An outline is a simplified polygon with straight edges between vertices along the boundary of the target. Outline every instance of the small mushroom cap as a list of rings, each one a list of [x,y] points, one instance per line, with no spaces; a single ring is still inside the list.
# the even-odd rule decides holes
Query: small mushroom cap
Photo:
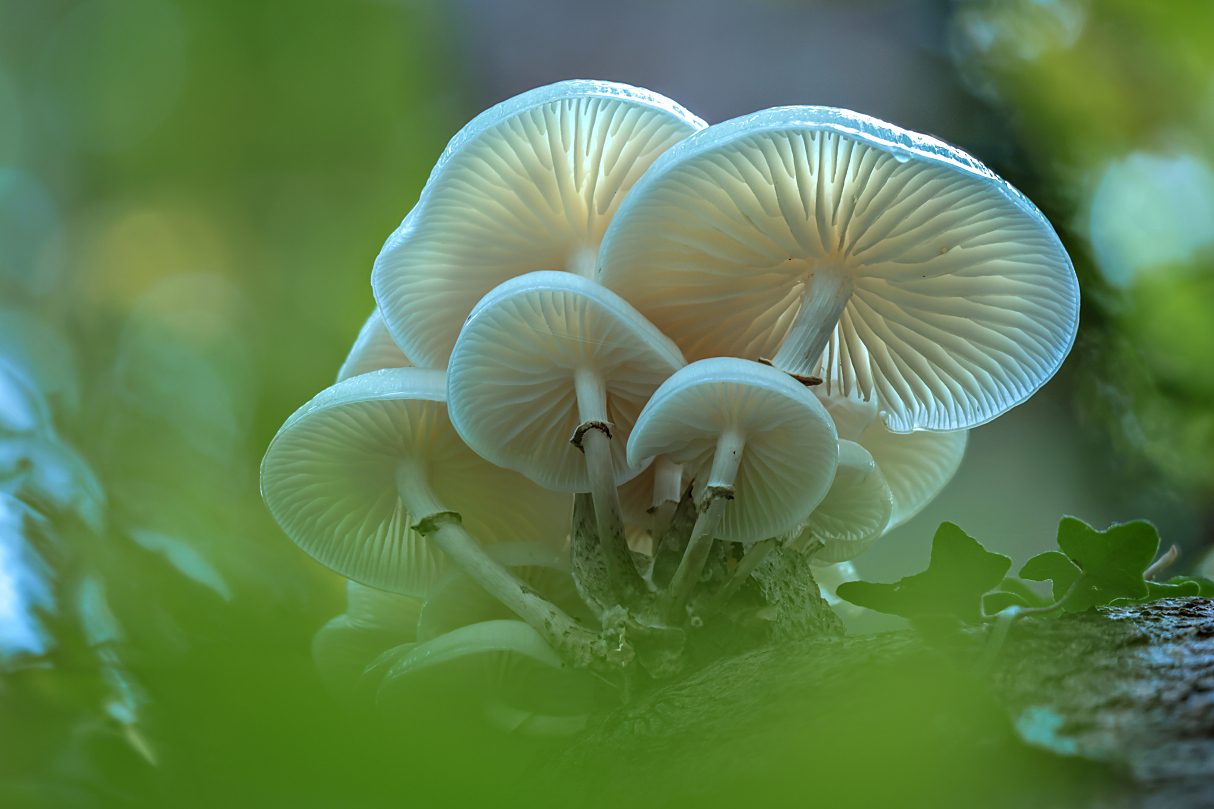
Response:
[[[746,440],[734,485],[734,498],[726,507],[716,536],[729,541],[752,542],[788,533],[802,524],[828,492],[840,458],[835,426],[815,396],[786,373],[758,363],[735,358],[713,358],[692,363],[670,377],[655,393],[638,418],[628,444],[628,462],[638,465],[660,453],[696,472],[694,476],[701,485],[708,475],[720,435],[735,430]]]
[[[593,616],[579,595],[572,577],[567,553],[546,544],[533,542],[507,542],[487,547],[486,552],[544,598],[576,619],[592,622]],[[454,568],[432,589],[422,609],[417,625],[417,640],[424,642],[463,626],[493,620],[519,618],[515,614],[476,582]]]
[[[868,451],[883,474],[893,496],[893,506],[887,531],[906,522],[934,499],[955,474],[963,458],[968,438],[968,430],[946,432],[918,431],[909,434],[893,433],[886,429],[877,417],[876,402],[865,402],[853,396],[844,396],[836,391],[833,395],[820,391],[819,396],[834,421],[841,438],[855,440]]]
[[[892,495],[880,468],[863,446],[841,438],[839,466],[827,495],[810,516],[803,529],[826,544],[815,555],[813,559],[826,565],[850,560],[867,550],[886,531],[893,504]]]
[[[314,637],[312,645],[313,659],[326,685],[332,693],[346,697],[352,697],[360,677],[368,665],[385,650],[414,641],[422,602],[418,599],[387,592],[348,581],[347,586],[348,611],[327,622]]]
[[[1078,323],[1079,291],[1073,265],[1049,223],[1029,200],[970,156],[945,143],[853,112],[823,107],[788,107],[768,110],[707,128],[674,146],[652,165],[623,202],[600,247],[599,281],[620,294],[681,347],[690,362],[710,356],[774,357],[819,272],[841,273],[851,294],[817,367],[787,369],[822,376],[829,386],[877,399],[890,431],[959,429],[981,424],[1023,401],[1055,373],[1073,343]]]
[[[387,241],[375,263],[371,282],[392,334],[408,356],[423,367],[444,367],[465,318],[482,296],[511,277],[538,270],[568,270],[593,275],[599,242],[622,197],[661,152],[707,124],[669,99],[642,89],[609,82],[574,80],[538,88],[505,101],[476,117],[452,139],[432,172],[416,207]]]
[[[377,308],[369,317],[361,329],[346,359],[341,366],[336,381],[340,382],[351,377],[377,370],[388,368],[410,367],[412,364],[392,339]]]
[[[294,542],[324,565],[357,582],[406,595],[423,596],[442,573],[446,557],[412,529],[413,521],[429,515],[410,513],[398,491],[398,475],[405,469],[425,476],[433,493],[445,508],[460,513],[465,528],[481,543],[540,539],[560,547],[568,533],[570,499],[539,488],[516,473],[487,464],[461,441],[446,415],[444,372],[411,368],[382,370],[354,377],[326,389],[289,418],[272,441],[262,464],[262,494],[277,522]]]
[[[610,421],[617,486],[638,474],[625,463],[624,448],[629,433],[644,404],[661,383],[685,363],[677,347],[618,296],[593,282],[568,273],[538,272],[514,278],[493,290],[473,310],[452,353],[447,377],[451,420],[469,446],[495,465],[517,470],[546,488],[567,492],[589,491],[586,463],[582,453],[569,442],[575,431],[588,418]],[[582,416],[575,390],[575,373],[594,373],[605,389],[606,415]]]

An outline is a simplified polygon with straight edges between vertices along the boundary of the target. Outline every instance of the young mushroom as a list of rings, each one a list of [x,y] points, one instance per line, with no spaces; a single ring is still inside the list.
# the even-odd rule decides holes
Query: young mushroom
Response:
[[[862,446],[852,441],[839,439],[840,460],[836,475],[826,496],[796,535],[789,542],[789,546],[812,551],[814,560],[822,564],[830,564],[850,560],[867,550],[886,530],[893,507],[893,496],[880,467]]]
[[[389,238],[375,262],[371,283],[392,336],[418,366],[444,368],[465,318],[484,294],[509,278],[538,270],[561,270],[592,278],[599,244],[620,201],[658,154],[707,124],[670,100],[647,90],[609,82],[573,80],[537,88],[503,102],[476,117],[453,138],[432,171],[417,205]]]
[[[612,586],[623,600],[634,600],[649,591],[634,564],[626,542],[617,487],[639,472],[626,463],[625,442],[641,408],[660,384],[685,363],[677,348],[617,295],[588,280],[566,272],[537,272],[514,278],[494,289],[472,311],[451,354],[448,375],[448,398],[452,423],[469,446],[492,464],[518,471],[550,490],[592,494],[599,537]]]
[[[951,479],[960,465],[967,445],[968,430],[945,432],[919,431],[910,434],[892,433],[882,425],[875,402],[864,400],[855,395],[845,396],[837,389],[830,391],[823,385],[814,388],[835,424],[841,440],[851,440],[865,449],[880,470],[890,490],[893,500],[889,521],[884,530],[891,530],[909,520],[933,499]]]
[[[947,144],[853,112],[823,107],[787,107],[767,110],[710,127],[676,144],[653,164],[621,205],[600,247],[599,281],[622,296],[681,347],[689,361],[718,355],[762,359],[803,378],[818,376],[845,393],[876,400],[889,431],[954,430],[982,424],[1026,399],[1056,372],[1075,338],[1080,294],[1071,261],[1045,217],[1021,194],[968,155]]]
[[[683,557],[667,591],[664,608],[670,620],[679,621],[715,538],[749,544],[787,533],[802,524],[826,495],[838,465],[839,453],[836,429],[816,397],[787,374],[754,362],[733,358],[714,358],[692,363],[670,377],[654,394],[638,418],[628,444],[628,461],[637,465],[661,453],[695,471],[699,512]]]
[[[445,377],[441,371],[404,368],[382,370],[348,379],[324,391],[290,417],[270,444],[262,465],[262,493],[276,520],[292,540],[324,565],[360,583],[408,595],[424,596],[441,572],[444,558],[457,566],[539,631],[553,647],[582,664],[588,663],[594,637],[557,608],[532,591],[484,552],[479,542],[545,540],[558,547],[566,536],[570,498],[539,488],[516,473],[487,464],[461,441],[447,417]]]

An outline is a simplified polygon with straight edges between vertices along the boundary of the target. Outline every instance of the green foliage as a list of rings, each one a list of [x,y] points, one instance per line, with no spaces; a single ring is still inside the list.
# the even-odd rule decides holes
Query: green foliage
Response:
[[[982,596],[1001,583],[1011,563],[1008,557],[986,551],[982,546],[953,523],[944,522],[934,536],[929,566],[924,572],[905,578],[894,584],[882,584],[859,581],[840,584],[837,591],[838,596],[861,607],[909,618],[929,614],[951,615],[969,623],[977,623],[983,619]]]
[[[1062,608],[1074,612],[1085,611],[1088,607],[1106,605],[1118,598],[1145,600],[1150,594],[1144,575],[1158,549],[1159,539],[1155,526],[1145,521],[1138,521],[1112,526],[1101,533],[1080,520],[1065,516],[1060,523],[1058,533],[1058,546],[1082,572],[1078,585]]]
[[[852,582],[839,585],[837,596],[859,606],[913,619],[923,635],[938,634],[935,623],[924,623],[923,616],[943,616],[973,624],[991,619],[994,615],[1014,607],[1026,613],[1046,614],[1060,610],[1078,613],[1096,606],[1135,604],[1168,597],[1191,596],[1214,597],[1214,580],[1178,576],[1163,584],[1145,578],[1160,543],[1156,527],[1145,520],[1113,525],[1101,532],[1074,517],[1064,517],[1059,524],[1057,540],[1060,551],[1048,551],[1032,558],[1019,570],[1020,579],[1004,577],[1011,560],[990,552],[952,523],[943,523],[934,537],[930,564],[925,571],[892,584]],[[1023,580],[1052,582],[1053,601],[1042,598]]]
[[[1031,558],[1021,569],[1018,575],[1024,579],[1041,582],[1051,581],[1054,601],[1060,601],[1082,572],[1066,555],[1058,551],[1048,551]]]

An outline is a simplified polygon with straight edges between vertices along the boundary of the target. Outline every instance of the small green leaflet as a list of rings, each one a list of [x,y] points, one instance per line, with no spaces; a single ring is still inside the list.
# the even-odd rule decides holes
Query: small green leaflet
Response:
[[[1030,558],[1018,573],[1021,578],[1036,581],[1052,581],[1053,601],[1061,600],[1082,572],[1065,554],[1057,551],[1049,551]]]
[[[941,524],[934,537],[929,565],[925,571],[892,584],[884,584],[859,581],[840,584],[837,590],[838,597],[862,607],[910,618],[923,615],[951,615],[970,623],[980,623],[983,619],[982,596],[1001,583],[1011,564],[1009,557],[986,551],[982,546],[953,523],[946,522]]]
[[[1065,604],[1064,609],[1071,612],[1081,612],[1091,607],[1105,605],[1120,597],[1137,601],[1147,598],[1150,593],[1144,574],[1154,558],[1159,546],[1158,531],[1152,523],[1141,521],[1112,525],[1105,531],[1098,531],[1080,520],[1065,516],[1060,523],[1058,533],[1058,546],[1082,573],[1082,579]]]

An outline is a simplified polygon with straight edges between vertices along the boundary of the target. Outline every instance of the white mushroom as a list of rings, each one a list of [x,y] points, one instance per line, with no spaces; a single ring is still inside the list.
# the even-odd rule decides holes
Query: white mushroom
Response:
[[[465,318],[479,299],[508,278],[538,270],[564,270],[590,278],[594,273],[599,242],[621,199],[659,153],[707,124],[662,95],[621,84],[581,80],[560,82],[523,93],[478,115],[453,138],[434,168],[415,208],[387,241],[375,263],[371,284],[390,331],[405,353],[421,367],[444,367]]]
[[[1027,398],[1056,372],[1073,342],[1078,322],[1079,292],[1072,264],[1050,224],[1028,200],[970,156],[942,142],[849,111],[820,107],[785,107],[765,111],[709,127],[674,146],[653,164],[622,204],[601,245],[599,281],[620,294],[681,347],[690,362],[713,355],[765,359],[793,374],[822,376],[829,390],[876,400],[890,431],[951,430],[980,425]]]
[[[816,397],[787,374],[754,362],[730,357],[697,361],[674,374],[655,393],[638,418],[628,445],[628,461],[637,465],[661,453],[695,471],[700,511],[683,557],[667,592],[668,616],[677,618],[699,576],[714,538],[750,543],[785,534],[802,524],[827,494],[840,457],[835,427]]]
[[[968,430],[945,432],[919,431],[910,434],[893,433],[884,427],[879,418],[876,402],[862,400],[856,396],[846,396],[837,390],[828,394],[820,385],[813,389],[832,417],[841,438],[856,442],[866,450],[880,469],[891,492],[893,501],[889,522],[885,530],[890,530],[909,520],[933,499],[952,478],[959,467],[967,444]]]
[[[591,281],[569,273],[537,272],[515,278],[496,288],[476,306],[460,334],[450,358],[448,385],[451,420],[468,445],[491,463],[519,471],[548,489],[592,493],[597,524],[612,584],[623,597],[636,596],[647,589],[635,569],[624,536],[617,487],[639,472],[625,462],[625,444],[634,421],[652,392],[684,363],[678,349],[618,296]]]
[[[881,469],[861,445],[841,438],[839,465],[829,491],[798,533],[789,543],[792,547],[809,547],[815,540],[822,545],[814,550],[814,560],[824,565],[850,560],[867,550],[886,530],[893,505],[893,497]]]
[[[553,647],[587,662],[592,638],[561,611],[531,591],[483,551],[478,542],[544,540],[560,547],[570,516],[570,498],[539,488],[519,475],[484,462],[461,441],[446,416],[444,372],[405,368],[383,370],[348,379],[323,392],[289,418],[271,443],[262,465],[262,494],[275,517],[291,539],[321,563],[358,582],[404,594],[424,595],[437,577],[446,557],[543,634]]]

